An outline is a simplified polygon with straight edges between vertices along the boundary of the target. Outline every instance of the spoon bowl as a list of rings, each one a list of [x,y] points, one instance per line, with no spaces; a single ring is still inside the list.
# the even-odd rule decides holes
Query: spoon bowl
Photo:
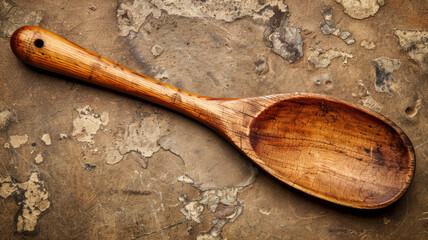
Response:
[[[124,67],[85,49],[43,28],[32,26],[24,26],[15,31],[11,38],[11,48],[15,55],[27,64],[112,89],[150,101],[181,113],[200,121],[220,134],[271,175],[295,188],[322,199],[353,208],[372,209],[385,207],[399,199],[408,188],[414,175],[415,157],[413,146],[404,132],[388,119],[368,109],[343,102],[327,96],[307,93],[285,94],[248,98],[224,99],[206,97],[190,93],[157,81]]]
[[[268,105],[255,111],[254,117],[249,124],[246,141],[244,147],[242,138],[238,141],[234,141],[238,148],[245,148],[244,153],[270,174],[291,186],[317,197],[346,206],[357,208],[371,209],[384,207],[399,199],[408,187],[413,177],[415,156],[409,138],[393,123],[380,115],[353,105],[321,95],[311,94],[285,94],[267,97],[272,104],[267,103],[265,96],[260,99],[252,98],[250,102],[263,102]]]

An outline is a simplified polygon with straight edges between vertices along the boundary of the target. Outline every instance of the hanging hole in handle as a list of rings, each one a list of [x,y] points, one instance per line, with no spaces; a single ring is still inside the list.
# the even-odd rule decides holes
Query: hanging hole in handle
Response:
[[[36,39],[34,43],[34,45],[38,48],[42,48],[44,45],[44,41],[41,39]]]

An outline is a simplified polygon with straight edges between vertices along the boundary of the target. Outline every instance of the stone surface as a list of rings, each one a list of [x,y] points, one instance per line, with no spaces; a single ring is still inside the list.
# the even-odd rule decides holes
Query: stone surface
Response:
[[[42,11],[35,11],[28,8],[23,7],[16,5],[13,1],[9,0],[2,0],[0,3],[0,17],[2,20],[0,23],[0,36],[5,37],[10,37],[14,31],[18,28],[22,26],[29,25],[39,25],[43,18],[43,14]]]
[[[399,37],[393,34],[396,29],[426,31],[424,1],[389,1],[373,16],[363,20],[354,19],[342,12],[343,6],[330,0],[312,1],[148,1],[108,1],[94,0],[84,3],[77,1],[36,1],[14,0],[13,6],[44,15],[39,24],[94,52],[145,75],[194,93],[215,97],[244,97],[292,92],[310,92],[323,94],[378,111],[401,127],[413,142],[417,157],[414,181],[402,199],[386,209],[374,211],[352,210],[314,198],[279,182],[257,167],[214,132],[192,120],[145,101],[28,67],[17,59],[10,50],[8,36],[0,35],[0,113],[7,110],[13,113],[13,122],[0,132],[0,144],[10,146],[0,148],[0,182],[26,183],[34,171],[48,193],[49,208],[37,216],[37,223],[33,231],[17,232],[17,226],[20,207],[13,196],[17,185],[6,184],[0,185],[0,234],[9,239],[301,239],[424,239],[427,229],[428,188],[425,183],[428,176],[427,95],[428,83],[420,64],[400,47]],[[273,52],[269,37],[284,21],[300,33],[303,57],[291,63]],[[394,80],[393,95],[375,91],[375,71],[370,61],[383,56],[401,61],[400,68],[392,73]],[[198,217],[200,223],[186,218],[180,210],[193,201],[204,209]],[[345,65],[343,56],[331,60],[322,58],[330,49],[352,55]],[[320,24],[323,20],[334,21],[336,29],[329,36],[321,33]],[[327,68],[317,68],[307,60],[314,53],[314,49],[324,49],[316,52],[316,60],[330,62]],[[343,30],[349,30],[358,42],[349,45],[338,37]],[[26,135],[27,141],[15,149],[10,142],[10,137]],[[367,50],[359,45],[363,39],[376,44],[376,49]],[[52,145],[46,146],[39,138],[46,133],[50,133]],[[157,58],[151,51],[156,44],[165,50]],[[332,7],[331,14],[322,15],[323,5]],[[44,161],[36,165],[35,158],[40,152]],[[259,56],[264,56],[266,60],[256,64]],[[2,24],[7,22],[1,14]],[[17,27],[10,22],[10,29]]]

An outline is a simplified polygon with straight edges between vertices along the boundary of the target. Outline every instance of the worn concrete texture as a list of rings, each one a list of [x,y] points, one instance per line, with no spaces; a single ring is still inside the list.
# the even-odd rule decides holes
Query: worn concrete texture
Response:
[[[427,31],[426,1],[368,1],[323,0],[319,1],[209,1],[184,0],[50,1],[0,0],[0,239],[311,239],[426,239],[428,235],[428,124]],[[408,135],[414,144],[417,157],[415,178],[409,190],[398,202],[382,210],[365,211],[346,208],[317,199],[279,182],[255,166],[220,137],[199,123],[148,102],[26,66],[12,55],[9,45],[9,37],[16,28],[28,24],[36,24],[51,30],[88,49],[141,73],[188,91],[213,97],[244,97],[292,92],[311,92],[324,94],[371,108],[397,123]]]

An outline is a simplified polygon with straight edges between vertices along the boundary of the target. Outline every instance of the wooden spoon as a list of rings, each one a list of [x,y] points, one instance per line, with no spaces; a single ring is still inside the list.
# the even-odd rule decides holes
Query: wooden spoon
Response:
[[[309,194],[335,203],[354,208],[369,209],[382,208],[394,202],[402,196],[411,183],[415,168],[415,156],[412,144],[404,132],[388,119],[368,109],[359,107],[322,95],[306,93],[284,94],[258,97],[227,99],[211,98],[190,93],[149,78],[89,51],[43,28],[32,26],[18,28],[11,38],[11,46],[15,55],[27,64],[112,89],[150,101],[177,111],[204,123],[221,135],[267,172],[283,182]]]

